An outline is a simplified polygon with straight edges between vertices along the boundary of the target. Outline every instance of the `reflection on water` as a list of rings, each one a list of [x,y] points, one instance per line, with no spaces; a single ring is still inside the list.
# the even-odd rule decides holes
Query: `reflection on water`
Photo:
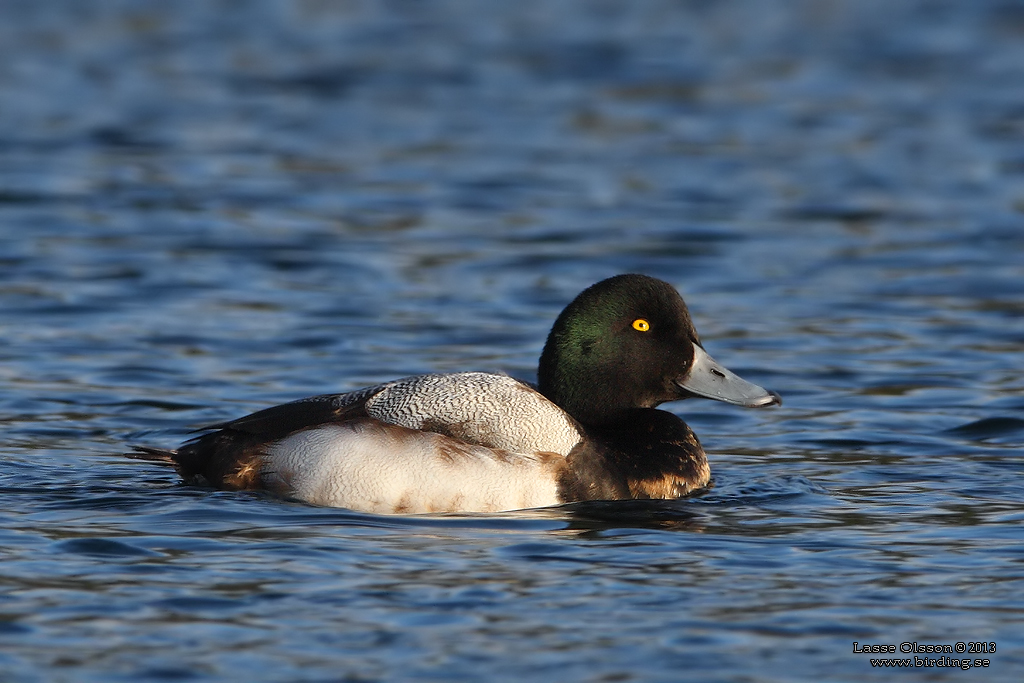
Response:
[[[122,2],[7,4],[0,27],[0,417],[4,427],[0,522],[0,671],[5,680],[251,679],[256,680],[890,680],[851,643],[996,641],[985,680],[1020,678],[1021,556],[1024,308],[1022,13],[1012,2],[671,3],[645,0],[621,5],[574,3],[213,3],[146,7]],[[682,501],[593,503],[495,516],[380,517],[178,485],[174,473],[117,456],[130,443],[177,443],[193,428],[283,401],[430,371],[497,370],[532,380],[540,347],[557,312],[584,286],[627,270],[659,276],[682,289],[709,352],[739,374],[785,395],[781,411],[745,411],[697,400],[675,404],[711,453],[714,487]],[[920,679],[967,680],[961,669],[932,668]]]

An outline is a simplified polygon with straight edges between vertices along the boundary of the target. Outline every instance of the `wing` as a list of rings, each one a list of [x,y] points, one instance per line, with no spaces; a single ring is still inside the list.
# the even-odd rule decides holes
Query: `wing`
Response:
[[[274,440],[308,427],[364,416],[366,401],[392,384],[387,383],[342,394],[327,394],[302,399],[264,409],[234,420],[205,426],[195,431],[204,432],[224,430],[260,437],[265,440]]]
[[[197,431],[258,438],[265,442],[283,438],[298,431],[320,425],[367,417],[398,426],[442,434],[471,444],[517,452],[552,452],[566,455],[582,438],[581,429],[571,417],[526,383],[507,376],[488,373],[467,372],[412,376],[348,393],[316,396],[268,408],[232,421],[207,426]]]

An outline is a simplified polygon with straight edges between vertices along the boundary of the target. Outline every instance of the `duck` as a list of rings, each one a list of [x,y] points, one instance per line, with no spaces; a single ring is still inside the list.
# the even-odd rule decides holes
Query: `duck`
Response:
[[[670,283],[642,274],[622,274],[600,281],[581,292],[557,317],[540,355],[536,385],[504,374],[477,371],[416,375],[345,393],[313,396],[198,429],[195,436],[174,450],[138,445],[127,456],[173,466],[186,484],[229,490],[260,490],[305,503],[377,514],[460,513],[497,512],[547,507],[592,500],[677,499],[709,487],[711,476],[707,456],[694,432],[678,415],[656,407],[667,402],[699,397],[746,407],[781,406],[780,394],[744,380],[714,360],[703,347],[681,294]]]

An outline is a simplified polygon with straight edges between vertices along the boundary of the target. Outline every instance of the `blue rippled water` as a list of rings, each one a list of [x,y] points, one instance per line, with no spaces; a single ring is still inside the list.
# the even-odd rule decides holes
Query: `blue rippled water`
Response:
[[[1024,673],[1024,355],[1024,10],[1010,0],[771,2],[256,2],[0,2],[0,512],[0,678],[6,681],[229,680],[278,681],[745,681],[1019,680]],[[668,279],[684,293],[709,352],[733,370],[784,395],[782,409],[756,412],[695,400],[669,406],[693,425],[711,456],[714,488],[682,501],[596,503],[497,515],[376,516],[180,485],[172,472],[119,456],[130,442],[174,446],[194,428],[286,400],[432,371],[491,369],[530,379],[553,317],[579,290],[611,274],[633,271]],[[916,667],[895,673],[853,643],[892,645]],[[953,654],[924,654],[921,645],[951,645]],[[983,671],[965,671],[948,659],[978,661]]]

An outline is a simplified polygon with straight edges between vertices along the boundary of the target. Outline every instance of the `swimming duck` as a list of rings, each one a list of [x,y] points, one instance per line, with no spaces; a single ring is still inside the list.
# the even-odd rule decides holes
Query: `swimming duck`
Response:
[[[666,401],[702,397],[753,408],[782,404],[779,395],[744,380],[714,361],[703,348],[681,295],[668,283],[645,275],[627,274],[606,279],[581,292],[557,317],[540,357],[537,386],[505,375],[477,372],[419,375],[347,393],[317,396],[261,410],[242,418],[202,428],[203,433],[174,450],[137,446],[129,456],[173,465],[186,482],[231,490],[262,489],[313,504],[377,513],[486,512],[540,507],[586,500],[678,498],[706,486],[711,478],[707,458],[695,434],[680,417],[655,407]]]

